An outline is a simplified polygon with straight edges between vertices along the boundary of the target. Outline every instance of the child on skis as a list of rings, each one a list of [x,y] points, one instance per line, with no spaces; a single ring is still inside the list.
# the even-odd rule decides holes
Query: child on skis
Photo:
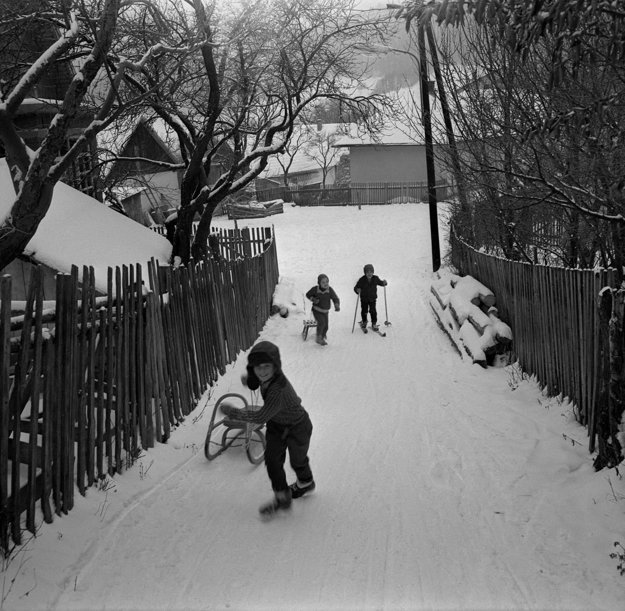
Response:
[[[241,382],[252,390],[260,389],[264,403],[260,410],[256,411],[235,408],[227,405],[222,406],[222,411],[230,418],[258,423],[266,423],[266,445],[264,461],[274,494],[274,500],[260,507],[259,512],[263,515],[270,515],[281,509],[289,509],[292,498],[298,498],[314,490],[315,484],[309,464],[308,451],[313,427],[308,414],[290,383],[282,371],[280,352],[276,345],[268,341],[261,341],[252,348],[248,356],[247,373],[242,375]],[[295,472],[297,481],[288,486],[284,466],[287,449],[291,466]]]
[[[381,280],[378,276],[374,274],[374,267],[370,264],[366,264],[363,269],[364,275],[359,279],[354,287],[354,291],[359,295],[361,304],[361,320],[360,325],[362,329],[366,329],[367,323],[367,315],[369,314],[371,318],[372,328],[376,331],[378,331],[376,303],[377,297],[377,286],[387,286],[387,280]]]
[[[328,276],[324,274],[319,274],[317,281],[317,285],[313,286],[305,295],[312,303],[312,312],[317,324],[316,342],[321,345],[327,345],[326,337],[329,325],[329,314],[332,302],[336,312],[340,311],[340,301],[333,288],[329,286],[329,280]]]

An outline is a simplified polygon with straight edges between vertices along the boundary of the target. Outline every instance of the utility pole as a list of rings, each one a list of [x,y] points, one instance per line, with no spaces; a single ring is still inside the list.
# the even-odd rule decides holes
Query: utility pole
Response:
[[[433,272],[437,272],[441,264],[440,246],[438,226],[436,185],[432,131],[427,61],[424,24],[418,24],[418,40],[419,62],[422,116],[424,132],[428,194],[429,215]]]

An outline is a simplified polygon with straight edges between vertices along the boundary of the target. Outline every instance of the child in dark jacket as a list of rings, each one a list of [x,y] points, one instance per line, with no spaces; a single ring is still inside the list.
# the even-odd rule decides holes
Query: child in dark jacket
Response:
[[[261,341],[252,348],[248,356],[247,373],[241,377],[241,382],[252,390],[260,388],[263,404],[260,410],[256,411],[235,408],[227,405],[222,405],[222,410],[229,418],[258,423],[266,423],[266,445],[264,461],[274,494],[274,500],[258,509],[262,515],[270,515],[281,509],[289,509],[292,498],[298,498],[314,490],[315,484],[309,464],[308,451],[313,427],[308,414],[301,404],[301,400],[282,371],[280,354],[277,345],[267,341]],[[288,449],[290,464],[298,479],[290,487],[287,483],[284,464]]]
[[[328,276],[324,274],[319,274],[317,281],[317,285],[312,287],[305,295],[312,303],[312,312],[317,324],[316,342],[321,345],[327,345],[326,337],[329,325],[329,314],[332,302],[336,312],[340,311],[340,301],[336,293],[329,285],[329,280]]]
[[[354,290],[360,297],[361,307],[361,320],[360,324],[363,329],[366,329],[367,323],[367,315],[371,315],[372,328],[377,331],[379,327],[377,323],[377,312],[376,308],[377,292],[377,286],[387,286],[387,280],[382,280],[376,275],[374,275],[374,267],[370,264],[366,264],[363,269],[364,274],[356,283]]]

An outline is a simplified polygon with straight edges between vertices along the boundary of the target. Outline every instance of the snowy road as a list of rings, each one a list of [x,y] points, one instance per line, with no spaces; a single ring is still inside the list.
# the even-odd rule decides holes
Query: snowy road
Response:
[[[145,455],[137,467],[117,479],[114,494],[91,490],[70,516],[56,521],[51,530],[68,530],[58,543],[60,572],[47,586],[46,609],[243,609],[292,610],[367,609],[490,610],[511,609],[554,610],[623,609],[625,583],[609,556],[614,540],[623,540],[624,486],[613,474],[593,472],[584,430],[572,421],[570,405],[542,396],[532,382],[520,381],[511,369],[482,369],[460,359],[434,322],[429,307],[430,260],[427,206],[408,205],[358,210],[349,208],[290,209],[270,221],[276,224],[281,276],[293,281],[302,294],[316,282],[317,273],[325,272],[342,300],[341,313],[331,313],[327,348],[300,338],[302,313],[270,320],[261,336],[280,345],[284,370],[309,411],[315,428],[310,454],[318,489],[315,494],[294,502],[292,511],[264,524],[257,517],[257,506],[271,496],[263,466],[255,468],[234,448],[209,464],[201,450],[211,407],[222,392],[243,392],[238,378],[245,365],[241,357],[222,379],[203,412],[200,406],[168,443]],[[388,337],[351,332],[356,298],[352,288],[365,263],[372,263],[380,277],[388,279]],[[71,520],[84,521],[83,530],[70,535]],[[381,322],[385,320],[383,293],[378,301]],[[27,601],[20,598],[15,609],[26,609]],[[93,514],[108,502],[100,520]]]

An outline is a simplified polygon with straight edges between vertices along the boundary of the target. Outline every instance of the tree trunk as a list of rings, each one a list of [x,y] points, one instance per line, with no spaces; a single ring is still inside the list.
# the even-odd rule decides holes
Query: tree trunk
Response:
[[[191,249],[193,258],[198,261],[207,257],[210,245],[209,241],[210,235],[210,230],[213,214],[217,206],[224,198],[224,196],[219,197],[210,198],[206,204],[198,225]]]
[[[186,265],[190,262],[191,254],[192,226],[195,213],[195,209],[191,206],[184,206],[179,209],[174,236],[172,252],[172,264],[177,256],[180,258],[181,263]]]
[[[459,155],[455,139],[449,106],[440,68],[436,43],[430,22],[428,20],[425,25],[432,61],[434,71],[438,89],[451,159],[454,176],[458,192],[458,198],[460,206],[460,218],[462,223],[466,226],[470,228],[470,235],[466,236],[472,244],[474,240],[472,226],[469,221],[468,204],[464,179],[461,167]]]

